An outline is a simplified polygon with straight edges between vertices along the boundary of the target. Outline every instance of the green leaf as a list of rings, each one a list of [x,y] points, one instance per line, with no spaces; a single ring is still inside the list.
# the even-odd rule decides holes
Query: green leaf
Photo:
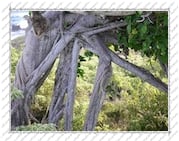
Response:
[[[164,26],[168,26],[168,16],[165,16],[164,19]]]
[[[128,24],[127,27],[127,33],[130,34],[131,32],[131,24]]]
[[[83,77],[84,75],[84,70],[79,68],[78,68],[77,72],[77,76],[80,77],[80,76]]]
[[[141,34],[145,34],[147,31],[147,25],[145,23],[141,28],[140,30]]]
[[[168,62],[168,55],[162,55],[158,57],[160,58],[159,59],[162,63],[167,64]]]
[[[84,54],[87,59],[88,57],[88,60],[91,60],[91,58],[93,55],[93,53],[89,51],[85,51]]]
[[[119,49],[118,45],[113,45],[114,47],[114,51],[118,51]]]
[[[137,11],[136,14],[138,15],[142,15],[143,11]]]
[[[85,51],[84,54],[86,57],[92,57],[93,55],[93,53],[89,51]]]
[[[13,100],[20,99],[24,98],[23,91],[13,86],[11,88],[11,99]]]
[[[80,55],[79,58],[80,61],[83,62],[81,61],[86,61],[85,57],[84,57]]]
[[[126,47],[128,47],[127,37],[123,36],[121,40],[122,40],[122,44]]]
[[[137,29],[135,28],[133,29],[132,30],[132,34],[134,35],[138,33]]]
[[[148,47],[146,42],[144,42],[142,43],[143,49],[143,50],[147,50]]]
[[[121,39],[122,35],[119,31],[117,34],[118,37],[117,37],[119,41]]]

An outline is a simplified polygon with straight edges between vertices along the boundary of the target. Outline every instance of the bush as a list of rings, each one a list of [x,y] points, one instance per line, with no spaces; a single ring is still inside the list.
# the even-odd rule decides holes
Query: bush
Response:
[[[85,102],[78,102],[76,99],[74,107],[73,122],[73,130],[76,131],[82,131],[83,129],[84,121],[86,114],[86,113],[88,106],[88,102],[84,101]]]
[[[24,98],[23,93],[22,91],[13,86],[11,88],[11,100],[15,100]]]
[[[26,126],[20,126],[15,129],[17,131],[57,131],[57,130],[54,124],[37,124],[36,123]]]

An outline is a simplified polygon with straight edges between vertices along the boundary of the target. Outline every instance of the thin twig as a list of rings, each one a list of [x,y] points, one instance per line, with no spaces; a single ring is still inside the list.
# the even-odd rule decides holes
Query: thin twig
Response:
[[[84,34],[89,36],[103,32],[116,28],[121,27],[123,27],[127,25],[127,23],[123,22],[118,22],[120,23],[112,22],[114,23],[106,24],[106,25],[93,28],[88,29],[84,31],[82,31],[80,32],[83,33],[84,32]]]
[[[153,13],[151,12],[149,12],[143,15],[141,15],[141,19],[136,21],[138,23],[144,22],[146,18],[150,21],[149,22],[153,24],[153,22],[150,18],[149,16]]]

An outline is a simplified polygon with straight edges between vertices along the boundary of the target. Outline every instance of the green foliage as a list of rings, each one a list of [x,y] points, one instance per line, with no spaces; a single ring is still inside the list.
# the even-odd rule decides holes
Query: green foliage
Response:
[[[14,80],[15,72],[17,63],[20,58],[22,52],[23,46],[23,42],[24,42],[22,37],[18,37],[17,39],[11,41],[11,60],[10,58],[11,62],[11,82],[15,81]]]
[[[80,68],[80,63],[78,63],[78,67],[79,66],[77,70],[77,77],[83,77],[85,72],[84,71],[84,70]]]
[[[88,102],[83,101],[85,102],[80,102],[76,100],[75,102],[74,109],[73,119],[74,117],[73,122],[73,130],[76,131],[81,131],[83,130],[84,120],[88,105]]]
[[[24,38],[23,37],[19,37],[16,39],[11,41],[11,83],[13,83],[15,75],[16,66],[22,52],[23,46],[24,46],[23,41]],[[22,99],[23,97],[23,92],[12,85],[11,86],[11,100]]]
[[[118,85],[118,81],[112,80],[108,85],[106,89],[107,95],[108,97],[107,98],[112,101],[117,100],[115,99],[120,99],[120,95],[121,89]]]
[[[81,62],[86,62],[88,58],[88,61],[89,59],[90,61],[93,55],[93,53],[89,51],[83,51],[83,55],[80,55],[78,60],[78,64],[77,75],[79,77],[84,77],[85,72],[81,67]]]
[[[128,75],[130,74],[115,65],[113,65],[114,71],[112,78],[112,82],[108,86],[111,90],[108,91],[108,95],[113,96],[113,100],[107,99],[106,100],[102,108],[98,121],[100,121],[104,126],[108,125],[107,130],[142,131],[164,131],[168,130],[168,99],[165,93],[161,92],[155,88],[136,77]],[[159,65],[155,61],[154,67]],[[121,97],[116,97],[115,95],[119,95]],[[120,92],[117,88],[121,88]],[[149,63],[144,65],[149,66]],[[155,70],[156,73],[160,70]],[[104,118],[105,116],[106,114],[107,118]],[[101,126],[100,129],[104,129]],[[103,117],[101,121],[101,116]]]
[[[45,96],[42,95],[42,93],[38,92],[38,94],[36,94],[34,101],[31,107],[33,115],[35,115],[36,119],[40,121],[41,121],[46,112],[46,110],[49,104],[49,98]]]
[[[154,88],[151,89],[151,88],[148,84],[144,83],[140,85],[144,88],[140,89],[135,89],[135,90],[131,87],[128,88],[129,90],[132,94],[126,93],[122,94],[121,99],[119,103],[119,108],[121,112],[121,117],[127,126],[127,130],[132,131],[155,131],[153,130],[161,131],[168,130],[168,116],[167,107],[168,103],[166,95],[160,92]]]
[[[78,61],[78,67],[77,72],[77,76],[80,77],[81,76],[82,78],[84,74],[84,70],[80,68],[81,64],[81,62],[86,61],[85,57],[81,55],[80,54]]]
[[[108,117],[106,113],[102,112],[99,114],[97,125],[96,123],[96,125],[95,130],[98,131],[108,131],[109,129],[110,128],[108,123],[112,122],[111,121],[107,123],[108,122],[105,123],[104,121],[107,121]]]
[[[167,109],[168,101],[166,95],[160,92],[154,88],[145,83],[140,83],[139,88],[137,89],[133,88],[131,84],[132,82],[128,85],[128,88],[123,90],[121,93],[121,99],[112,103],[110,101],[106,101],[103,106],[100,115],[97,121],[104,124],[100,124],[100,128],[99,129],[99,124],[97,124],[97,130],[109,130],[140,131],[167,131],[168,129],[168,107]],[[108,124],[108,129],[103,128],[107,126]],[[141,80],[136,80],[134,81],[138,82]],[[142,87],[144,88],[139,89]]]
[[[57,131],[57,130],[54,124],[37,124],[36,123],[26,126],[20,126],[16,128],[16,131]]]
[[[105,101],[105,102],[99,115],[99,116],[96,128],[94,128],[98,131],[107,131],[111,130],[112,131],[117,131],[126,130],[126,129],[125,125],[126,126],[122,120],[124,119],[121,119],[121,112],[119,106],[120,105],[115,102],[112,102],[114,103],[107,101]]]
[[[92,60],[91,59],[93,55],[93,53],[89,51],[85,51],[84,54],[85,57],[88,57],[88,60]]]
[[[150,17],[151,21],[150,20],[146,18],[142,23],[135,22],[141,18],[141,13],[137,12],[135,15],[127,16],[126,15],[125,20],[128,24],[126,30],[127,31],[119,31],[118,36],[118,41],[120,45],[122,44],[125,46],[135,50],[135,51],[139,51],[143,54],[149,57],[153,56],[156,58],[154,59],[159,59],[162,63],[166,64],[168,60],[168,14],[167,12],[157,13],[158,12],[152,13]],[[153,23],[151,23],[152,20]]]
[[[15,75],[15,71],[17,63],[20,57],[20,54],[18,50],[14,48],[11,48],[11,76],[14,76]]]
[[[23,93],[22,91],[13,86],[11,88],[11,100],[15,100],[24,98]]]

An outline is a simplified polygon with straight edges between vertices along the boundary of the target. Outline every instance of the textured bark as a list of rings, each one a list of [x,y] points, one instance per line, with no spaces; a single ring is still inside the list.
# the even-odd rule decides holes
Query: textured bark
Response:
[[[147,70],[143,68],[137,66],[121,58],[113,52],[109,50],[108,50],[112,59],[113,62],[123,68],[127,70],[135,75],[139,77],[143,80],[147,82],[152,85],[158,89],[159,89],[167,93],[168,91],[168,86],[158,78],[157,78],[151,73]]]
[[[65,128],[64,126],[65,131],[71,131],[72,129],[73,112],[73,108],[75,95],[76,85],[77,70],[78,64],[78,59],[80,48],[79,41],[76,39],[75,39],[72,53],[71,70],[69,76],[68,88],[66,100],[65,111]]]
[[[60,56],[60,61],[56,73],[54,89],[48,115],[48,123],[53,123],[57,125],[60,119],[64,116],[65,122],[64,129],[70,131],[73,129],[72,123],[73,119],[73,106],[75,97],[76,81],[76,76],[80,47],[83,47],[88,50],[99,56],[99,61],[94,87],[84,125],[84,130],[94,130],[97,121],[98,115],[101,109],[105,96],[105,89],[111,74],[111,62],[113,62],[144,80],[159,89],[163,91],[167,92],[167,85],[157,78],[154,77],[150,72],[131,63],[119,57],[115,53],[108,49],[107,44],[117,44],[117,35],[115,30],[126,26],[128,24],[123,21],[118,21],[117,16],[123,16],[131,14],[134,14],[134,11],[126,12],[122,11],[114,12],[85,12],[79,13],[75,11],[71,12],[55,11],[44,12],[42,16],[38,14],[41,20],[42,18],[45,25],[41,26],[33,22],[39,22],[38,18],[33,21],[27,18],[29,25],[26,32],[26,47],[24,48],[22,56],[18,63],[16,73],[14,85],[16,87],[24,92],[24,98],[19,100],[12,101],[11,124],[12,127],[29,124],[30,122],[29,116],[31,103],[36,91],[42,84],[48,75],[56,59]]]
[[[69,45],[68,47],[63,50],[60,56],[60,58],[58,66],[56,73],[54,89],[52,99],[51,101],[49,113],[48,120],[49,123],[53,123],[57,125],[59,120],[62,118],[65,105],[65,103],[64,98],[67,91],[68,82],[69,78],[70,69],[72,53],[72,45]]]
[[[102,58],[100,58],[97,72],[96,77],[96,78],[92,95],[91,94],[90,102],[86,118],[84,126],[84,130],[87,131],[93,131],[95,127],[99,113],[101,109],[103,102],[105,98],[106,94],[105,90],[109,80],[111,76],[111,62]]]
[[[106,46],[98,36],[94,35],[90,37],[88,36],[83,36],[86,40],[92,47],[94,50],[96,47],[96,51],[99,56],[99,60],[98,67],[95,80],[94,87],[91,98],[90,97],[90,102],[84,126],[84,130],[90,131],[94,130],[97,120],[99,112],[100,112],[103,102],[105,98],[106,94],[105,90],[112,73],[111,62],[111,58],[108,53],[107,51],[107,47]]]
[[[24,99],[20,99],[12,101],[11,103],[12,111],[13,109],[11,116],[11,123],[12,127],[14,127],[20,125],[24,125],[29,124],[30,120],[28,115],[29,109],[28,103],[31,103],[31,101],[25,101],[27,94],[28,87],[27,89],[27,83],[32,73],[40,64],[51,50],[53,45],[53,42],[57,35],[57,31],[55,27],[50,30],[43,36],[39,38],[34,34],[32,26],[30,22],[29,21],[29,26],[26,30],[26,35],[25,45],[26,45],[23,51],[23,53],[17,65],[16,70],[14,85],[16,87],[24,92]],[[35,92],[40,86],[48,75],[53,64],[53,61],[52,63],[44,73],[43,77],[39,77],[39,81],[37,85],[36,85],[31,84],[35,87],[34,88],[32,92]],[[14,110],[13,107],[18,107]]]

